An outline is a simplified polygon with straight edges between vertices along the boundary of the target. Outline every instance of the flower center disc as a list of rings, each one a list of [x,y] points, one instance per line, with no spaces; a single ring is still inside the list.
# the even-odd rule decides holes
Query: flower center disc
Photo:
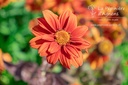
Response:
[[[115,39],[119,38],[121,36],[121,32],[116,30],[117,31],[112,32],[112,37]]]
[[[55,36],[57,43],[59,43],[61,45],[66,45],[67,41],[68,43],[70,39],[70,37],[69,33],[63,30],[59,31],[58,30],[55,34]]]
[[[112,52],[113,48],[113,44],[108,40],[103,40],[105,41],[100,42],[98,46],[98,48],[99,52],[103,54],[103,55],[107,55]]]

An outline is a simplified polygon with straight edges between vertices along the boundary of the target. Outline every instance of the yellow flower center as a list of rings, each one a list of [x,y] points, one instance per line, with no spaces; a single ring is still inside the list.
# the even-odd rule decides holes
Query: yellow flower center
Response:
[[[120,38],[122,33],[120,33],[122,32],[117,30],[113,32],[112,33],[113,40],[114,39]]]
[[[100,42],[98,46],[98,50],[101,54],[106,55],[107,55],[112,52],[113,48],[113,44],[108,40],[104,40]]]
[[[57,31],[55,34],[55,36],[57,43],[59,43],[61,45],[66,45],[66,43],[68,43],[70,39],[70,34],[67,32],[63,30],[59,30],[61,31]]]
[[[42,0],[36,0],[35,3],[39,6],[41,6],[43,2]]]

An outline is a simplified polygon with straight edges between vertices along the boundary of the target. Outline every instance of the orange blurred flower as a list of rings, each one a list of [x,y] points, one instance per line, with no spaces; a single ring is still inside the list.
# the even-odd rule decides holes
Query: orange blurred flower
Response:
[[[84,39],[88,40],[91,44],[90,48],[96,47],[94,46],[99,43],[102,39],[101,35],[100,34],[100,30],[99,32],[98,28],[94,27],[94,26],[91,22],[87,24],[86,24],[89,28],[89,29],[86,34],[85,33]]]
[[[43,11],[44,18],[38,18],[38,25],[32,28],[32,32],[35,36],[30,42],[31,47],[38,49],[40,56],[46,56],[47,61],[52,64],[54,64],[59,60],[62,65],[67,68],[70,68],[70,64],[74,65],[76,67],[81,66],[83,62],[83,58],[82,54],[80,50],[83,49],[87,49],[90,45],[90,43],[83,39],[82,40],[83,34],[84,36],[87,30],[87,27],[85,26],[78,26],[77,28],[77,20],[75,15],[70,11],[66,11],[62,13],[59,17],[50,11],[48,10],[44,10],[46,11]]]
[[[42,10],[42,5],[44,1],[45,0],[26,0],[25,5],[25,6],[28,11],[38,11]]]
[[[120,10],[121,12],[124,16],[128,16],[128,12],[127,7],[128,9],[128,3],[124,1],[122,1],[121,0],[120,5],[123,9],[124,10]]]
[[[92,69],[94,70],[97,69],[101,69],[104,63],[109,60],[109,57],[107,56],[103,56],[101,55],[95,51],[93,52],[89,55],[88,60]]]
[[[102,39],[104,40],[101,40],[97,46],[97,48],[88,56],[87,60],[88,60],[90,64],[92,69],[98,69],[102,68],[103,64],[107,62],[109,60],[109,56],[108,55],[112,52],[113,48],[113,44],[108,40],[106,39]]]
[[[103,10],[100,10],[104,17],[105,16],[106,18],[106,14],[108,14],[107,17],[109,17],[115,15],[114,12],[118,11],[116,10],[118,7],[118,2],[116,1],[112,2],[113,3],[109,2],[105,2],[103,6]],[[104,14],[105,14],[105,15],[104,16]],[[101,14],[101,16],[102,16],[102,15]]]
[[[89,5],[88,7],[86,0],[75,0],[72,2],[72,6],[75,14],[77,14],[81,16],[85,19],[90,20],[94,20],[98,18],[97,15],[98,17],[98,12],[100,12],[96,9],[98,8],[96,8],[92,5]]]
[[[17,1],[15,0],[0,0],[0,10],[1,8],[6,6],[12,2]]]
[[[123,28],[127,30],[128,28],[128,21],[127,17],[122,17],[121,23],[123,27]]]
[[[7,62],[11,62],[12,60],[12,59],[9,53],[2,53],[2,50],[0,48],[0,73],[5,69],[4,66],[3,60]]]
[[[74,0],[44,0],[44,2],[42,6],[42,9],[45,10],[49,9],[53,11],[59,13],[57,14],[61,14],[63,11],[64,10],[68,10],[73,11],[71,4],[71,2]]]
[[[59,14],[63,13],[64,8],[66,10],[74,11],[73,10],[70,2],[66,2],[68,3],[63,3],[54,8],[53,11],[57,12]]]
[[[86,4],[84,0],[74,0],[72,3],[73,8],[75,13],[78,14],[83,14],[86,10]]]
[[[0,0],[0,8],[7,6],[9,4],[9,0]]]
[[[87,5],[93,5],[95,7],[100,7],[104,6],[105,2],[105,0],[84,0],[86,4],[87,2]]]
[[[104,36],[110,40],[114,45],[120,45],[122,42],[125,36],[125,34],[124,30],[121,28],[122,27],[117,24],[111,24],[111,29],[110,30],[106,29],[103,29]]]
[[[92,19],[92,15],[91,17],[89,10],[85,9],[87,11],[85,13],[77,14],[76,14],[78,18],[78,24],[80,25],[84,25],[89,24],[91,19]]]

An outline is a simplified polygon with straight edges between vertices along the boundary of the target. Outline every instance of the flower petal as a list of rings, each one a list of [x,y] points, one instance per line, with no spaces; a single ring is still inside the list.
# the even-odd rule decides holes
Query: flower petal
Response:
[[[54,39],[52,35],[50,35],[44,34],[44,35],[36,37],[34,37],[34,38],[29,41],[31,42],[29,42],[31,47],[38,49],[44,42],[50,42],[54,41]]]
[[[44,40],[41,39],[41,36],[37,36],[39,37],[34,37],[34,38],[29,41],[31,42],[29,42],[31,47],[37,49],[39,48],[44,41]]]
[[[59,19],[61,26],[61,28],[70,33],[77,27],[77,20],[75,15],[70,11],[66,11],[64,12],[60,15]]]
[[[90,43],[84,39],[80,38],[72,38],[70,42],[71,45],[79,49],[85,49],[90,47]]]
[[[76,68],[82,65],[83,63],[83,56],[81,52],[82,51],[78,51],[80,55],[80,57],[75,57],[70,60],[70,63],[76,67]]]
[[[79,50],[74,47],[69,45],[68,44],[65,48],[65,51],[72,57],[70,58],[75,57],[80,57],[80,55],[78,51]]]
[[[87,26],[79,26],[71,33],[71,37],[74,38],[78,38],[83,37],[88,29]]]
[[[48,41],[54,41],[54,35],[50,34],[45,34],[41,36],[41,39]]]
[[[47,56],[48,54],[48,50],[50,43],[51,42],[46,42],[42,44],[38,51],[38,52],[40,55],[40,56],[44,57],[42,56]]]
[[[52,29],[55,31],[59,28],[60,28],[59,19],[58,21],[58,16],[52,12],[48,10],[44,10],[46,11],[43,11],[43,14],[45,19]]]
[[[36,36],[40,36],[44,34],[50,34],[50,32],[44,29],[38,25],[37,25],[31,29],[31,32]]]
[[[97,61],[97,66],[98,68],[102,68],[103,64],[104,64],[103,59],[102,57],[99,57]]]
[[[90,65],[93,70],[96,69],[97,65],[97,60],[93,60],[90,64],[92,65]]]
[[[36,42],[38,40],[39,40],[52,41],[54,41],[54,36],[51,34],[43,34],[45,35],[34,37],[34,38],[30,40],[30,43]],[[37,44],[38,44],[39,43],[37,43]]]
[[[65,11],[59,16],[59,20],[61,27],[61,28],[65,28],[66,27],[67,21],[71,12],[69,11]]]
[[[106,62],[109,60],[109,56],[101,56],[103,57],[103,61]]]
[[[43,27],[41,28],[46,30],[50,33],[54,33],[55,32],[50,26],[44,18],[38,18],[38,20],[39,26]]]
[[[59,58],[60,63],[65,67],[69,69],[70,69],[70,59],[69,59],[63,54],[61,54],[61,56]]]
[[[58,51],[55,53],[47,56],[47,61],[52,64],[55,64],[58,60],[61,54],[61,53],[62,52]]]
[[[61,46],[59,45],[55,42],[51,42],[50,46],[49,47],[48,52],[53,53],[58,52],[56,51],[60,50]]]

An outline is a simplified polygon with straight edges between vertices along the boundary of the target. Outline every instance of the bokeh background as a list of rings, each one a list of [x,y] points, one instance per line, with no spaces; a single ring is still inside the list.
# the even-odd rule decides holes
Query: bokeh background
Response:
[[[28,85],[28,82],[24,81],[24,79],[16,79],[17,76],[12,74],[9,69],[13,68],[5,66],[3,60],[12,64],[16,65],[20,62],[27,62],[36,63],[39,67],[42,62],[42,57],[40,57],[36,49],[30,48],[29,42],[33,37],[31,32],[31,28],[36,22],[32,19],[43,17],[42,11],[47,9],[52,11],[58,15],[62,13],[65,10],[71,10],[77,16],[78,20],[78,25],[86,25],[89,29],[87,33],[84,38],[90,42],[91,42],[91,46],[88,53],[83,50],[84,60],[84,64],[79,68],[75,68],[73,67],[69,70],[63,67],[58,62],[50,71],[51,73],[55,73],[60,75],[68,85],[128,85],[128,9],[128,0],[0,0],[0,85]],[[23,69],[18,68],[21,70]]]

